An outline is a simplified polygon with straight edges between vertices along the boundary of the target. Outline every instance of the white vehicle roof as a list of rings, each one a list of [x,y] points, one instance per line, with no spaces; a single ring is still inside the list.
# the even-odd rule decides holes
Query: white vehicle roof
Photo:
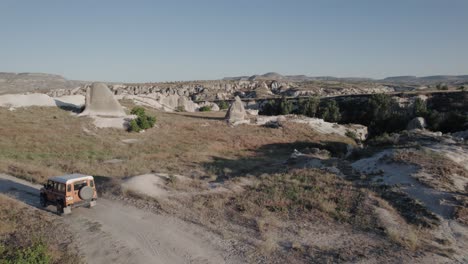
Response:
[[[57,182],[66,184],[72,182],[80,180],[92,180],[94,179],[93,176],[86,175],[80,174],[68,174],[70,175],[56,176],[48,179]]]

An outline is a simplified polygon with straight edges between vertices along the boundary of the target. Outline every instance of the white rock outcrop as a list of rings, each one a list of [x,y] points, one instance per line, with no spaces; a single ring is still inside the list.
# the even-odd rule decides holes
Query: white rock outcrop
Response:
[[[256,125],[262,125],[274,123],[292,122],[306,124],[314,130],[320,133],[325,134],[337,134],[343,136],[348,136],[349,132],[352,132],[356,137],[358,139],[362,141],[366,140],[368,136],[368,130],[366,126],[355,124],[339,125],[341,124],[327,122],[322,119],[306,117],[302,116],[290,115],[281,115],[279,116],[260,116],[256,117]]]
[[[230,106],[226,114],[225,119],[228,123],[232,125],[245,124],[250,122],[248,118],[247,119],[247,114],[245,110],[244,105],[240,98],[236,95],[235,99]]]
[[[125,117],[126,113],[122,107],[108,87],[103,83],[94,83],[89,87],[87,88],[85,108],[83,112],[79,116],[102,116],[121,117]]]

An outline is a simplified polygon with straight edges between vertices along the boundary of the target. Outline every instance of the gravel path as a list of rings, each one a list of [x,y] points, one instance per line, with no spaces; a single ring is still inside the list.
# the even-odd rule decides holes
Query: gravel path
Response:
[[[156,214],[122,204],[116,201],[105,199],[99,199],[97,206],[91,209],[85,208],[75,208],[71,214],[63,218],[64,222],[69,225],[75,236],[75,241],[87,263],[239,263],[243,262],[229,243],[218,236],[198,226],[170,216]],[[32,206],[39,207],[38,197],[40,186],[5,174],[0,174],[0,192],[16,198]],[[45,209],[52,213],[55,209],[52,205]]]

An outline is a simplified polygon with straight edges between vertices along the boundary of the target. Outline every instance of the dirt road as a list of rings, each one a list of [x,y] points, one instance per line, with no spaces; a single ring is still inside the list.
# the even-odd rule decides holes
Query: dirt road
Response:
[[[71,215],[63,217],[64,222],[70,226],[76,236],[75,240],[87,263],[239,263],[243,262],[235,252],[230,244],[218,236],[201,227],[170,216],[159,215],[119,203],[115,201],[106,199],[99,199],[96,207],[91,209],[85,208],[74,209]],[[40,186],[5,174],[0,174],[0,192],[16,198],[32,206],[40,208],[38,197]],[[46,210],[54,213],[54,207],[50,206]]]

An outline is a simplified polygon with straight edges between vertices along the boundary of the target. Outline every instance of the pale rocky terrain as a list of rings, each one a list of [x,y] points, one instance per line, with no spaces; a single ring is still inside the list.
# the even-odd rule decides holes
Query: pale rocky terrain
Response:
[[[468,147],[466,130],[447,133],[429,131],[424,117],[413,118],[398,132],[369,136],[371,125],[327,122],[322,119],[289,114],[268,116],[257,115],[265,99],[292,96],[319,95],[325,97],[352,95],[336,98],[347,108],[341,111],[345,119],[356,102],[365,104],[368,98],[358,94],[391,93],[397,105],[407,112],[412,111],[418,98],[425,103],[431,95],[423,94],[395,95],[401,86],[380,81],[361,79],[311,78],[270,73],[262,76],[231,78],[215,81],[145,84],[90,84],[0,95],[0,118],[5,125],[0,128],[0,173],[0,192],[32,207],[38,207],[38,185],[53,175],[76,172],[95,175],[100,197],[97,208],[80,208],[61,220],[74,232],[72,245],[78,249],[83,260],[89,263],[284,263],[465,263],[468,259]],[[123,130],[134,117],[128,114],[134,106],[142,106],[157,119],[156,126],[140,133]],[[452,93],[433,100],[430,107],[454,109],[463,114],[465,93]],[[229,102],[229,108],[221,110],[217,103],[221,100]],[[200,112],[202,106],[212,107],[210,112]],[[53,205],[43,211],[53,215]],[[415,82],[403,89],[412,90]]]

